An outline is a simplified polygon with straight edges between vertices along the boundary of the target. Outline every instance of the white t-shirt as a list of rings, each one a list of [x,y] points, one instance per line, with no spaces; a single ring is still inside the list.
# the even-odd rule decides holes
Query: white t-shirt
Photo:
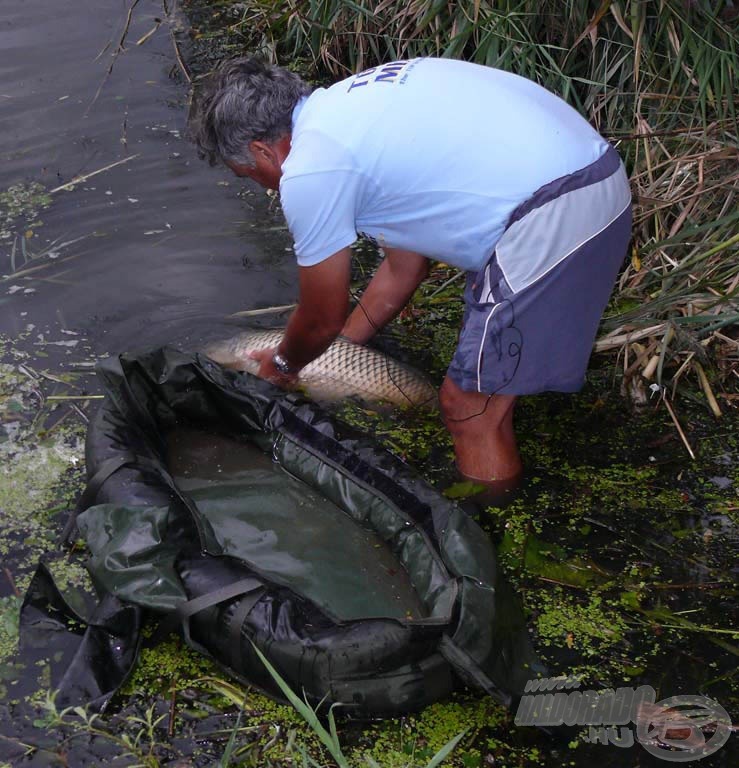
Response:
[[[355,241],[359,232],[374,238],[380,245],[412,250],[466,270],[480,269],[492,252],[513,210],[543,185],[592,163],[606,151],[607,143],[571,106],[532,81],[503,71],[455,60],[424,58],[390,63],[371,69],[313,93],[294,108],[291,149],[282,167],[281,200],[300,266],[314,265]]]

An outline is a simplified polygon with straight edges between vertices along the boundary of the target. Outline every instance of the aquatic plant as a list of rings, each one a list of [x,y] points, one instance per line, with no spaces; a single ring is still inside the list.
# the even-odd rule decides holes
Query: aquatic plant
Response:
[[[33,234],[33,229],[42,225],[39,216],[39,211],[46,208],[51,204],[51,199],[44,186],[36,182],[25,185],[21,183],[13,185],[0,192],[0,241],[10,239],[13,235],[12,228],[22,223],[24,230],[21,238],[29,239]]]
[[[167,715],[157,715],[155,705],[150,706],[141,717],[130,717],[130,724],[136,728],[132,733],[109,727],[102,719],[100,715],[82,706],[71,706],[60,709],[56,702],[56,693],[52,691],[48,693],[42,707],[45,714],[34,723],[41,728],[55,730],[65,729],[69,734],[66,739],[97,737],[112,744],[116,748],[119,755],[133,761],[135,768],[158,768],[161,764],[156,753],[161,744],[156,731]]]
[[[82,486],[83,432],[80,424],[66,424],[58,417],[53,427],[43,429],[44,419],[50,416],[53,405],[42,389],[43,378],[28,364],[0,364],[0,508],[3,514],[3,538],[0,542],[3,578],[11,581],[16,589],[25,587],[35,562],[18,562],[18,552],[53,550],[54,532],[50,522],[55,514],[67,509]],[[60,557],[51,565],[61,585],[86,583],[85,574],[79,562],[67,561]]]
[[[0,597],[0,661],[4,661],[14,651],[18,641],[19,619],[21,600],[19,596],[9,596],[7,597]]]

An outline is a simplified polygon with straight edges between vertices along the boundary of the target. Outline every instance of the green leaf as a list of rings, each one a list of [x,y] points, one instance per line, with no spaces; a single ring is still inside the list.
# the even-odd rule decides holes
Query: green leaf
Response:
[[[338,704],[334,704],[329,708],[328,718],[330,733],[332,739],[336,749],[340,751],[340,745],[336,725],[335,719],[333,711],[334,707],[341,706]]]
[[[622,605],[628,608],[635,609],[640,609],[640,599],[638,593],[634,591],[625,591],[620,594],[620,601]]]
[[[458,482],[448,487],[443,491],[443,495],[450,499],[465,498],[472,496],[486,489],[485,485],[472,482],[474,481],[466,481]]]
[[[568,552],[561,547],[532,535],[526,537],[523,547],[516,542],[507,529],[498,548],[499,555],[508,555],[516,565],[524,566],[527,571],[540,577],[576,587],[584,587],[594,583],[606,581],[608,574],[590,561],[576,556],[568,558]]]
[[[204,677],[199,679],[195,682],[203,682],[207,683],[218,693],[228,700],[237,707],[243,707],[245,699],[244,689],[219,678],[211,677]]]
[[[452,752],[466,734],[467,730],[460,733],[451,740],[438,751],[427,765],[426,768],[437,768]]]
[[[235,747],[237,734],[240,727],[244,707],[246,703],[246,698],[244,698],[233,729],[232,730],[221,759],[218,764],[218,768],[228,768]]]

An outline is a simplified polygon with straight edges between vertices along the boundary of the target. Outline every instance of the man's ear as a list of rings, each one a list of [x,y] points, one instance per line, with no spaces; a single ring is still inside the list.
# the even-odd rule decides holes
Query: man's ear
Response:
[[[275,162],[275,153],[273,147],[264,141],[255,140],[249,143],[249,148],[253,156],[257,157],[258,156],[269,162]]]

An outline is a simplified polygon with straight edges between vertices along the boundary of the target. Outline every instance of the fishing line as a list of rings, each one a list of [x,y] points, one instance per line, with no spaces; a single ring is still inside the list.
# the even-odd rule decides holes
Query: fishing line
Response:
[[[446,422],[463,423],[478,417],[484,415],[492,398],[495,393],[490,393],[487,398],[484,405],[480,411],[467,416],[463,418],[457,418],[445,417]],[[349,292],[351,297],[364,314],[367,320],[376,332],[380,332],[379,328],[363,305],[360,298],[350,288]],[[412,399],[405,393],[400,385],[395,379],[390,368],[390,363],[389,358],[385,357],[385,365],[388,376],[401,394],[413,405]]]
[[[485,404],[482,409],[477,413],[472,414],[463,418],[457,418],[445,417],[445,421],[450,422],[458,423],[462,423],[472,419],[483,415],[486,411],[491,400],[495,393],[490,393],[487,397]]]
[[[384,362],[386,369],[386,373],[393,384],[398,390],[408,401],[412,405],[414,404],[412,398],[407,395],[400,384],[396,381],[390,368],[390,361],[388,357],[386,357]],[[359,296],[358,296],[350,289],[349,291],[350,295],[364,314],[367,320],[376,332],[380,332],[380,329],[364,307]]]

